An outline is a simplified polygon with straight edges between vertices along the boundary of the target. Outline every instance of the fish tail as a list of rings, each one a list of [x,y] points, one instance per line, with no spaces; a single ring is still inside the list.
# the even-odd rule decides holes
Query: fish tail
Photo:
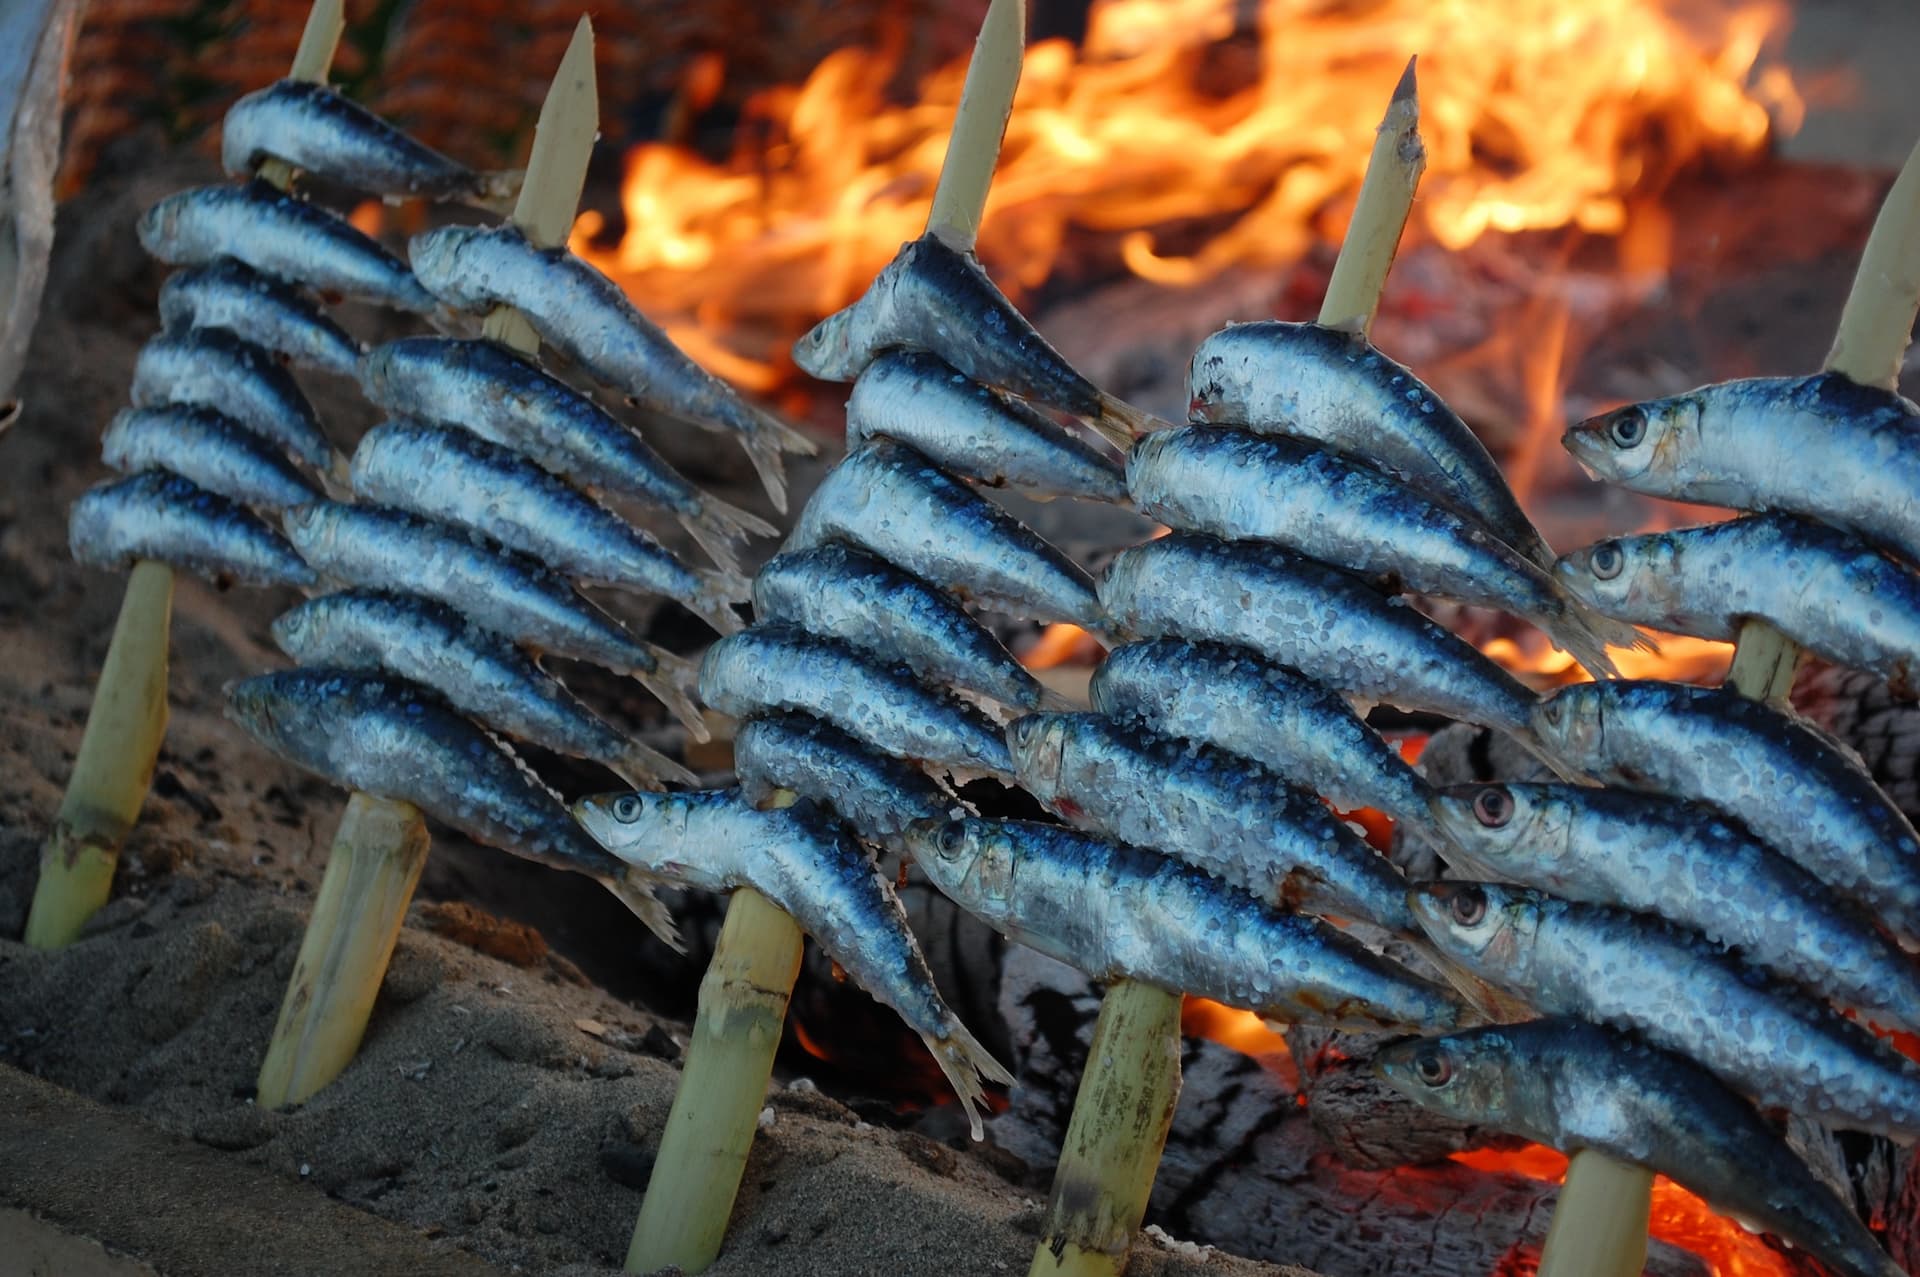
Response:
[[[1128,451],[1135,438],[1168,425],[1155,416],[1104,392],[1100,392],[1097,415],[1087,423],[1122,452]]]
[[[980,1078],[1004,1084],[1012,1084],[1013,1075],[994,1058],[956,1018],[950,1015],[946,1025],[946,1036],[943,1040],[923,1031],[922,1038],[951,1085],[967,1115],[972,1137],[976,1142],[984,1139],[984,1129],[979,1106],[985,1099],[985,1090]]]
[[[778,535],[778,528],[750,513],[707,494],[703,494],[697,512],[679,516],[682,526],[716,565],[730,572],[738,571],[738,561],[735,551],[752,538],[759,537],[770,538]]]
[[[777,512],[783,515],[788,512],[784,451],[778,439],[767,431],[740,434],[739,438],[770,501]]]
[[[735,571],[695,572],[700,584],[685,604],[723,636],[738,632],[745,625],[734,608],[734,604],[747,601],[751,591],[750,583]]]
[[[706,724],[700,707],[693,694],[697,686],[699,663],[669,652],[653,648],[655,663],[653,670],[645,670],[635,667],[629,672],[644,686],[682,723],[696,742],[705,743],[711,740],[711,732]]]
[[[619,754],[607,764],[627,783],[637,789],[659,790],[668,782],[692,788],[698,785],[698,778],[691,770],[641,742],[629,739]]]
[[[474,194],[471,202],[473,206],[504,216],[513,214],[526,173],[521,169],[485,171],[475,174]]]
[[[677,953],[686,953],[670,910],[653,895],[653,884],[633,871],[629,870],[619,877],[607,877],[599,880],[654,934]]]
[[[1618,635],[1619,623],[1599,618],[1563,599],[1552,618],[1539,622],[1555,645],[1569,654],[1590,673],[1597,677],[1618,678],[1620,672],[1607,652],[1608,634]]]

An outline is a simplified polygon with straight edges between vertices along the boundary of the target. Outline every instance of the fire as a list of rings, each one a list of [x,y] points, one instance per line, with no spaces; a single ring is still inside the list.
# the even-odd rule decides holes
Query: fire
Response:
[[[1286,266],[1339,234],[1385,97],[1409,57],[1417,54],[1429,162],[1414,230],[1456,250],[1486,233],[1570,227],[1636,244],[1636,219],[1681,170],[1750,161],[1797,123],[1802,104],[1784,70],[1755,66],[1787,19],[1785,0],[1380,0],[1364,5],[1264,0],[1252,31],[1237,31],[1235,0],[1097,0],[1082,48],[1054,39],[1030,47],[979,247],[1004,286],[1017,293],[1045,281],[1073,228],[1111,235],[1132,272],[1168,284],[1198,284],[1233,266]],[[961,63],[927,76],[911,105],[887,99],[895,63],[889,53],[850,48],[829,55],[803,85],[768,89],[748,103],[736,153],[718,164],[676,144],[646,143],[629,152],[621,199],[627,227],[616,247],[595,244],[604,219],[583,214],[573,246],[615,276],[701,358],[752,388],[766,389],[784,374],[784,347],[809,321],[847,303],[923,224],[965,74]],[[1172,252],[1165,232],[1180,225],[1185,243],[1192,251]]]
[[[1733,653],[1732,643],[1684,636],[1659,636],[1660,652],[1610,647],[1608,651],[1625,679],[1656,678],[1714,686],[1723,681]],[[1480,646],[1486,655],[1510,671],[1533,682],[1550,686],[1591,680],[1591,675],[1580,668],[1568,654],[1555,649],[1529,650],[1507,637],[1495,637]]]
[[[1285,1038],[1254,1013],[1229,1007],[1207,999],[1189,996],[1182,1005],[1181,1031],[1186,1036],[1210,1039],[1248,1055],[1265,1056],[1289,1054]]]
[[[1018,658],[1021,664],[1031,671],[1042,671],[1065,665],[1096,665],[1104,654],[1104,649],[1097,639],[1081,627],[1070,623],[1052,623],[1047,626],[1036,641]]]

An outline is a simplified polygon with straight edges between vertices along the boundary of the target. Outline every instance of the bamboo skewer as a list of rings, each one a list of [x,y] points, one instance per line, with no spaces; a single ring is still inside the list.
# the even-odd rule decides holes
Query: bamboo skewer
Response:
[[[1426,166],[1426,151],[1419,129],[1416,60],[1411,58],[1394,90],[1379,129],[1350,224],[1331,275],[1318,318],[1318,324],[1365,336],[1370,330],[1410,212],[1417,186]]]
[[[351,796],[329,858],[302,948],[260,1073],[256,1099],[263,1108],[299,1102],[331,1082],[354,1059],[430,847],[421,813],[409,804],[356,793]],[[536,243],[549,246],[564,242],[576,211],[597,126],[598,110],[591,24],[583,16],[556,74],[538,121],[528,168],[512,220]],[[501,306],[484,321],[486,334],[528,354],[538,350],[539,338],[516,311]],[[312,18],[306,36],[315,36]]]
[[[969,66],[954,125],[929,214],[927,230],[955,249],[971,251],[976,243],[989,190],[1023,66],[1026,19],[1026,0],[992,0],[984,17]]]

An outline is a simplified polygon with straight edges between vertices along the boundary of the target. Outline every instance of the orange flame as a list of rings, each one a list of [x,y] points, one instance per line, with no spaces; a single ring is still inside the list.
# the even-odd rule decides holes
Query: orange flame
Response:
[[[1037,640],[1018,659],[1029,671],[1042,671],[1064,665],[1094,665],[1103,657],[1104,649],[1097,639],[1081,627],[1070,623],[1053,623],[1046,626]]]
[[[1658,637],[1659,653],[1635,649],[1611,648],[1607,650],[1625,679],[1653,678],[1712,685],[1723,681],[1733,653],[1733,644],[1716,640],[1671,635]],[[1485,655],[1515,674],[1541,685],[1552,686],[1591,680],[1592,676],[1578,666],[1567,653],[1553,649],[1528,650],[1510,638],[1496,637],[1480,645]]]

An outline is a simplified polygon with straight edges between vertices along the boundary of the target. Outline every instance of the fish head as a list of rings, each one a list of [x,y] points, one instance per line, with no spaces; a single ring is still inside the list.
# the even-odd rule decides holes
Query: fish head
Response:
[[[1390,1044],[1376,1053],[1373,1064],[1376,1073],[1391,1086],[1424,1108],[1458,1119],[1494,1126],[1501,1125],[1509,1109],[1509,1049],[1498,1028],[1439,1037],[1410,1039]]]
[[[270,627],[273,637],[282,651],[297,662],[307,660],[303,653],[312,651],[324,626],[324,610],[320,600],[308,600],[297,605],[275,618]]]
[[[1272,370],[1257,358],[1258,354],[1232,325],[1206,338],[1196,349],[1190,361],[1187,377],[1189,399],[1188,420],[1192,423],[1219,425],[1246,425],[1250,418],[1250,405],[1256,381],[1271,382]]]
[[[164,261],[169,260],[166,250],[176,237],[178,220],[191,192],[181,192],[163,198],[141,214],[136,223],[136,234],[143,248],[148,254]]]
[[[1657,491],[1662,477],[1676,470],[1698,435],[1702,404],[1697,394],[1687,394],[1633,404],[1578,422],[1563,434],[1563,444],[1585,468],[1597,478],[1639,490]]]
[[[1496,783],[1453,786],[1436,791],[1430,802],[1435,819],[1475,872],[1501,878],[1530,880],[1564,854],[1569,844],[1569,811],[1557,785],[1532,783]]]
[[[1676,624],[1678,580],[1675,561],[1678,551],[1672,538],[1662,535],[1613,538],[1565,554],[1554,564],[1554,575],[1575,598],[1607,616],[1632,623],[1659,626]]]
[[[1445,881],[1419,885],[1408,892],[1408,902],[1416,922],[1439,951],[1459,962],[1471,972],[1500,986],[1525,988],[1533,945],[1532,941],[1540,923],[1542,895],[1529,890],[1484,882]]]
[[[350,712],[359,692],[371,685],[378,692],[380,681],[334,671],[290,670],[247,679],[227,685],[225,715],[272,752],[304,766],[322,768],[342,713]]]
[[[457,307],[462,305],[460,279],[464,271],[460,261],[464,248],[484,229],[477,226],[451,225],[432,229],[413,235],[408,242],[407,251],[410,268],[423,287],[437,298]]]
[[[388,408],[393,358],[391,347],[390,343],[375,346],[363,353],[358,359],[355,370],[356,379],[367,399],[379,407]]]
[[[792,353],[796,365],[810,376],[827,381],[852,381],[861,371],[861,353],[855,350],[854,336],[861,303],[857,302],[820,321],[795,342]]]
[[[1005,729],[1005,737],[1020,783],[1040,802],[1050,806],[1059,795],[1067,740],[1074,716],[1060,713],[1037,713],[1023,716],[1010,722]]]
[[[573,802],[569,808],[577,823],[608,852],[642,874],[684,886],[717,889],[725,885],[709,878],[685,855],[688,844],[689,808],[686,798],[674,793],[634,790],[587,796]]]
[[[331,521],[329,502],[312,502],[301,505],[289,507],[281,512],[282,526],[289,540],[304,554],[315,545]]]
[[[970,817],[958,819],[932,819],[913,822],[903,835],[906,852],[937,889],[971,913],[990,923],[1006,914],[1012,900],[1015,860],[1013,843],[995,821]]]
[[[1604,746],[1603,686],[1594,682],[1567,685],[1539,701],[1531,712],[1530,721],[1534,737],[1545,750],[1565,764],[1581,772],[1592,771]]]

